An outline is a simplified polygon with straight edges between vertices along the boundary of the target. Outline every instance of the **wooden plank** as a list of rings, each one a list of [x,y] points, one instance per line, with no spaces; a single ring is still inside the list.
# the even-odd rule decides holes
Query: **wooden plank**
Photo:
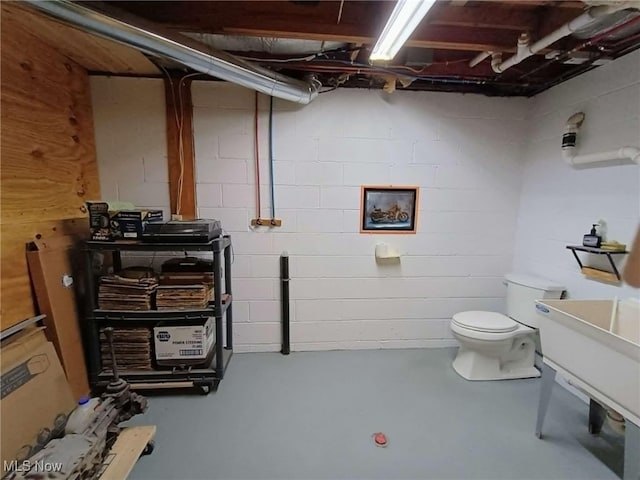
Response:
[[[406,46],[424,48],[478,52],[491,50],[491,51],[514,52],[518,34],[513,31],[490,32],[483,36],[466,29],[446,26],[438,25],[419,26],[415,33],[405,44]],[[315,27],[309,31],[295,31],[280,29],[275,29],[236,27],[226,27],[223,33],[227,35],[238,35],[306,40],[329,41],[370,44],[376,43],[377,35],[367,35],[356,32],[342,32],[337,29],[330,29],[323,31]]]
[[[544,6],[550,6],[559,8],[574,9],[583,9],[585,6],[585,2],[578,0],[479,0],[482,2],[488,4],[499,4],[515,6],[521,8],[528,8]]]
[[[590,267],[582,267],[581,272],[586,276],[598,280],[618,284],[622,282],[613,272],[609,272]]]
[[[73,235],[59,235],[49,239],[36,239],[27,254],[28,267],[39,311],[47,316],[44,321],[47,338],[53,342],[65,372],[68,381],[75,398],[79,398],[90,393],[80,326],[83,321],[78,309],[78,301],[76,290],[63,282],[64,276],[71,276],[76,280],[80,280],[74,275],[77,268],[76,260],[82,257],[80,238]]]
[[[474,28],[478,37],[482,38],[485,29],[512,30],[519,32],[534,31],[539,23],[544,22],[546,28],[550,31],[554,30],[581,14],[583,9],[572,9],[568,8],[558,9],[550,7],[534,8],[519,8],[513,5],[500,5],[481,3],[468,4],[463,8],[457,8],[456,4],[441,2],[437,2],[429,14],[428,21],[429,25],[441,25]]]
[[[107,458],[108,465],[99,478],[102,480],[123,480],[128,477],[143,451],[148,442],[152,440],[156,431],[156,425],[150,426],[142,426],[128,427],[121,431],[110,451]]]
[[[3,329],[34,315],[36,311],[32,295],[26,260],[26,244],[39,234],[47,238],[88,227],[85,217],[85,200],[101,198],[95,152],[89,81],[86,71],[24,28],[20,14],[22,9],[9,1],[1,4],[1,64],[0,83],[2,167],[0,171],[0,200],[2,207],[0,218],[0,258],[2,270],[0,278],[0,328]],[[77,222],[70,219],[83,218]]]
[[[44,239],[62,235],[66,232],[79,231],[87,232],[88,220],[83,219],[58,220],[39,222],[4,224],[0,222],[0,244],[2,273],[0,279],[0,296],[2,300],[0,307],[0,329],[4,329],[36,314],[35,300],[32,296],[32,290],[27,261],[26,244],[39,236]]]
[[[20,27],[34,35],[51,46],[63,55],[71,59],[89,71],[96,71],[123,74],[156,75],[160,73],[159,69],[142,53],[134,49],[88,33],[59,22],[27,7],[20,7],[16,5],[9,10],[9,14]],[[4,7],[1,14],[5,15]]]
[[[191,92],[191,79],[180,76],[172,76],[165,79],[166,118],[167,132],[167,153],[169,177],[170,203],[172,214],[182,215],[184,219],[196,219],[195,161],[193,137],[193,110]]]

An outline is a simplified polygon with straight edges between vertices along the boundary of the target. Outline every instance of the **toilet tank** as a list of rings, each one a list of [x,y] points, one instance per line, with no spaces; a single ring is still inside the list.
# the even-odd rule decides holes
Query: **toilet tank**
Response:
[[[535,301],[542,299],[560,299],[565,288],[549,280],[528,275],[520,274],[505,274],[507,288],[506,301],[506,312],[508,316],[518,322],[533,328],[538,328],[538,318],[535,307]]]

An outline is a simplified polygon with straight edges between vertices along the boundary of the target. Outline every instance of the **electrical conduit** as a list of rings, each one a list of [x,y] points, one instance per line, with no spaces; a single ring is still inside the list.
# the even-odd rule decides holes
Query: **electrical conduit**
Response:
[[[272,224],[276,217],[275,210],[275,203],[274,180],[274,169],[273,146],[273,97],[274,96],[270,97],[269,114],[269,166],[270,184],[271,216]]]
[[[261,211],[261,184],[260,171],[259,148],[259,94],[256,90],[255,95],[254,122],[254,126],[255,168],[256,196],[256,219],[260,225]]]

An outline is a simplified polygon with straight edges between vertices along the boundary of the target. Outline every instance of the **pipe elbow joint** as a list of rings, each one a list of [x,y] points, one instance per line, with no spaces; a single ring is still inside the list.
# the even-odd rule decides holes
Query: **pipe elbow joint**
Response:
[[[505,69],[502,68],[502,53],[498,52],[495,52],[491,54],[491,64],[492,70],[496,73],[502,73]]]
[[[620,148],[620,158],[627,158],[640,166],[640,148],[636,147],[627,146]]]

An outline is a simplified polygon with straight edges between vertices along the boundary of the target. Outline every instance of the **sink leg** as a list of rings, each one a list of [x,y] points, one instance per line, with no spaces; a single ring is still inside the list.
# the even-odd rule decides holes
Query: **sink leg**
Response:
[[[640,427],[634,424],[626,418],[625,427],[625,440],[624,467],[623,480],[638,480],[640,477],[640,456],[638,452],[640,452]]]
[[[590,398],[589,417],[589,432],[592,434],[599,434],[607,415],[607,410],[594,400]]]
[[[535,434],[538,438],[542,438],[542,432],[541,434],[542,427],[549,403],[553,386],[555,382],[556,371],[547,364],[543,364],[542,371],[542,383],[540,393],[536,426]]]

